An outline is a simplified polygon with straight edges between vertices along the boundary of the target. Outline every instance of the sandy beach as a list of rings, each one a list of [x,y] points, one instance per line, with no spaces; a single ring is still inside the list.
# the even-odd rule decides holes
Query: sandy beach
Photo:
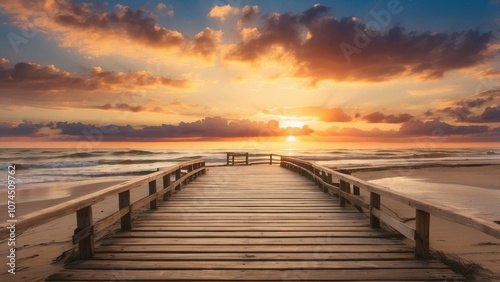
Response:
[[[0,281],[42,281],[51,274],[64,268],[64,262],[68,256],[57,259],[64,253],[73,248],[71,240],[76,224],[75,214],[71,214],[38,227],[26,230],[23,234],[17,237],[16,265],[17,269],[15,276],[8,273],[6,264],[1,264],[1,270]],[[52,192],[51,196],[39,201],[33,200],[28,201],[26,197],[18,206],[17,210],[20,216],[90,193],[94,192],[124,181],[126,179],[117,179],[110,181],[99,181],[93,180],[74,182],[28,185],[25,190],[31,191],[27,193],[36,199],[38,193],[44,193],[49,188]],[[96,221],[118,210],[118,202],[116,197],[109,197],[105,200],[93,206],[93,216]],[[142,186],[132,190],[131,197],[133,201],[147,195],[147,187]],[[0,256],[4,258],[7,254],[7,246],[3,241]],[[0,209],[5,209],[5,205],[0,205]]]
[[[72,248],[71,238],[75,225],[75,215],[70,215],[36,228],[28,230],[18,237],[17,262],[17,275],[6,274],[6,265],[2,263],[0,279],[4,281],[41,281],[51,274],[63,268],[65,257],[54,263],[59,256]],[[427,191],[412,191],[411,195],[424,198],[442,194],[436,186],[430,184],[450,184],[463,185],[486,189],[498,197],[491,200],[498,202],[499,191],[498,178],[500,166],[496,165],[478,167],[434,168],[427,168],[407,170],[391,170],[371,172],[356,172],[354,176],[371,181],[390,180],[391,187],[405,186],[405,181],[424,181],[436,190],[431,194]],[[460,257],[461,259],[474,262],[491,271],[489,280],[483,276],[482,281],[495,281],[500,279],[500,240],[491,237],[473,229],[455,224],[436,218],[431,218],[431,248],[442,251],[446,254]],[[125,179],[115,179],[111,181],[99,181],[95,180],[65,183],[28,185],[25,190],[25,196],[17,208],[21,216],[82,195],[102,189],[123,181]],[[111,197],[93,207],[95,221],[117,210],[117,201],[116,197]],[[414,218],[414,211],[403,205],[383,199],[384,210],[396,214],[402,218]],[[455,198],[468,197],[474,205],[480,205],[486,196],[472,189],[467,195],[445,192],[451,203]],[[148,187],[141,187],[132,193],[133,200],[145,195]],[[6,244],[2,244],[1,257],[6,257]],[[492,211],[491,216],[498,216],[498,211]],[[408,224],[413,224],[411,219]]]
[[[461,205],[461,209],[483,218],[494,221],[500,220],[498,205],[500,201],[500,165],[491,165],[490,166],[468,167],[438,167],[415,169],[403,169],[352,173],[356,177],[388,186],[395,190],[407,193],[412,196],[441,204],[456,205]],[[431,216],[431,248],[460,258],[467,261],[473,262],[492,272],[491,281],[500,281],[500,240],[470,228]],[[411,219],[415,217],[415,211],[407,206],[388,200],[382,199],[383,208],[389,213],[396,214],[401,218]],[[411,185],[416,181],[426,182],[422,189],[416,189]],[[450,191],[447,187],[442,190],[440,186],[450,185],[458,187],[458,191]],[[415,224],[413,220],[408,220],[409,225]],[[430,191],[424,186],[428,186],[435,190]],[[465,185],[469,190],[460,189]],[[463,202],[464,197],[469,202]]]

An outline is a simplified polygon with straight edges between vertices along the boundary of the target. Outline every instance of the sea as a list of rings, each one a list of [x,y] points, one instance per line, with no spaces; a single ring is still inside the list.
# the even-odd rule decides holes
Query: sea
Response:
[[[206,160],[207,165],[220,165],[226,163],[226,153],[235,150],[219,149],[146,149],[128,148],[98,149],[82,152],[75,149],[13,149],[1,148],[0,153],[0,172],[6,172],[10,165],[16,165],[17,185],[22,185],[42,183],[65,182],[94,179],[132,178],[139,175],[144,175],[188,160],[202,158]],[[297,149],[241,151],[252,155],[251,159],[269,160],[269,153],[295,157],[315,162],[336,169],[387,167],[412,166],[457,163],[500,163],[500,148],[455,148],[451,149],[313,149],[301,150]],[[5,188],[7,184],[7,178],[3,177],[0,181],[0,189]]]

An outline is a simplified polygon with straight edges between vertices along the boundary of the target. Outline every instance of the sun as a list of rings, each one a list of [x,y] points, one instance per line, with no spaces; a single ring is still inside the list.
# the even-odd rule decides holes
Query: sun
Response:
[[[287,137],[287,141],[292,142],[296,140],[296,137],[292,135],[291,135]]]

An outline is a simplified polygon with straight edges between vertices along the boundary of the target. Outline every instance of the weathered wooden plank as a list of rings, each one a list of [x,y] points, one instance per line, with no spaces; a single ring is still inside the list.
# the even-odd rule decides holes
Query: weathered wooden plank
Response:
[[[116,252],[139,253],[145,252],[150,253],[165,253],[172,252],[195,253],[205,252],[220,253],[234,252],[245,253],[261,252],[274,253],[278,253],[282,252],[286,253],[293,252],[301,253],[305,252],[330,253],[372,253],[395,252],[409,252],[413,253],[413,249],[406,245],[402,244],[358,245],[351,245],[347,244],[339,245],[328,244],[292,245],[241,245],[237,246],[223,245],[151,245],[107,245],[105,244],[96,249],[96,252],[105,252],[109,253]]]
[[[107,270],[97,270],[93,271],[83,270],[65,270],[51,276],[46,280],[51,281],[79,281],[80,279],[91,280],[106,280],[131,281],[135,280],[152,281],[181,280],[210,281],[232,281],[236,280],[243,281],[253,281],[257,280],[268,281],[286,281],[290,280],[295,281],[313,280],[336,281],[354,281],[358,280],[367,281],[397,281],[420,280],[433,280],[442,281],[446,280],[459,281],[466,281],[451,271],[446,269],[425,270],[417,269],[395,269],[388,271],[385,269],[374,269],[363,271],[357,269],[349,270],[335,271],[318,269],[316,270],[299,270],[268,270],[264,271],[260,270],[160,270],[156,271],[142,270],[119,270],[115,272]]]
[[[362,240],[358,238],[339,238],[329,236],[331,237],[305,238],[300,238],[300,240],[293,238],[147,238],[147,240],[140,238],[111,238],[103,242],[102,245],[208,245],[260,245],[264,244],[271,245],[296,245],[319,244],[325,244],[340,245],[344,244],[357,245],[369,245],[402,244],[399,240],[390,240],[378,238],[365,238]]]
[[[207,231],[196,232],[192,231],[188,232],[170,231],[137,231],[135,230],[131,232],[121,232],[113,235],[113,238],[149,238],[175,238],[314,238],[318,237],[339,238],[383,238],[394,237],[394,235],[388,232],[368,231],[350,231],[346,232],[340,231],[335,232],[315,231],[280,231],[276,232],[268,231],[255,231],[251,232],[247,231],[244,232],[232,231],[221,232]]]
[[[410,227],[402,222],[401,222],[397,220],[385,213],[377,209],[373,208],[371,210],[372,214],[381,220],[385,223],[393,228],[403,235],[407,238],[413,240],[415,240],[415,230]]]
[[[255,260],[267,261],[272,260],[279,260],[283,261],[292,260],[302,261],[317,260],[339,261],[366,260],[413,260],[414,256],[411,251],[405,252],[388,252],[372,253],[368,252],[352,253],[306,252],[276,253],[247,253],[243,252],[239,253],[204,253],[200,252],[196,253],[131,253],[125,251],[120,253],[96,253],[93,257],[94,260],[109,260],[113,259],[138,261],[145,260],[165,261],[176,260],[199,260],[203,261],[222,260],[242,261]]]
[[[305,183],[303,177],[296,178],[286,170],[276,167],[231,167],[232,173],[224,174],[226,168],[210,169],[207,175],[194,182],[197,188],[190,184],[177,191],[172,191],[172,196],[167,203],[159,203],[156,211],[142,214],[134,224],[134,230],[117,233],[103,241],[95,252],[94,259],[72,263],[67,270],[51,276],[48,280],[61,281],[103,281],[107,280],[136,281],[287,281],[291,280],[312,281],[407,281],[450,280],[461,281],[462,277],[449,270],[440,262],[413,259],[413,249],[399,240],[387,238],[392,234],[381,230],[370,229],[368,219],[352,207],[340,208],[338,200],[325,194],[316,187]],[[254,189],[264,185],[261,179],[267,180],[266,189]],[[208,190],[202,186],[220,182]],[[321,172],[319,180],[324,181],[326,175]],[[284,179],[288,182],[284,185],[279,183]],[[237,182],[234,186],[226,185]]]
[[[134,231],[165,231],[188,232],[207,232],[211,231],[220,232],[249,231],[259,232],[263,231],[274,232],[314,232],[318,231],[341,232],[354,232],[373,231],[373,228],[362,226],[353,226],[349,227],[343,226],[316,226],[300,227],[290,226],[286,227],[276,226],[229,226],[225,225],[219,226],[194,226],[190,225],[186,226],[167,226],[158,224],[156,225],[148,224],[150,225],[142,224],[141,225],[134,227]]]
[[[283,270],[290,269],[310,269],[314,270],[319,269],[342,270],[356,269],[364,271],[370,269],[385,269],[389,270],[398,269],[446,269],[447,267],[441,262],[425,260],[375,260],[353,261],[332,261],[318,260],[313,263],[304,263],[300,261],[234,261],[230,260],[220,261],[185,261],[179,260],[166,262],[160,261],[142,261],[138,262],[133,260],[81,260],[66,265],[66,269],[90,269],[95,270],[99,269],[150,270],[200,269],[253,269],[258,270],[279,269]]]
[[[294,219],[319,219],[317,220],[326,219],[365,219],[366,217],[359,213],[310,213],[306,214],[302,213],[297,214],[267,213],[200,213],[196,211],[191,212],[187,211],[181,215],[166,213],[153,213],[148,215],[149,217],[154,218],[160,218],[165,219],[178,218],[180,217],[184,219],[189,218],[193,220],[200,219],[211,219],[215,218],[222,219],[237,219],[246,220],[257,219],[261,219],[265,220],[270,218],[271,215],[273,219],[279,220]]]

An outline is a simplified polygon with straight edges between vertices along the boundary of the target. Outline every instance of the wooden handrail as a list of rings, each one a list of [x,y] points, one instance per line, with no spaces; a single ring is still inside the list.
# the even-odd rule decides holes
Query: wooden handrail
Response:
[[[414,198],[395,191],[392,191],[383,186],[367,182],[350,175],[344,174],[315,163],[302,160],[290,157],[281,156],[281,166],[301,174],[309,178],[313,181],[326,192],[330,192],[340,198],[341,206],[345,205],[346,201],[350,201],[356,208],[367,208],[370,214],[370,219],[371,227],[376,228],[380,227],[380,221],[392,227],[407,238],[415,241],[415,254],[417,258],[426,258],[430,257],[429,245],[429,229],[430,225],[429,216],[431,215],[456,223],[470,227],[496,238],[500,238],[500,226],[492,222],[447,208],[427,201]],[[380,197],[385,197],[415,208],[416,212],[416,227],[414,229],[395,218],[385,213],[380,210]],[[369,192],[370,196],[370,202],[366,203],[359,195],[359,188]],[[354,191],[354,195],[350,193],[351,185]],[[337,183],[333,183],[333,178],[336,178]]]
[[[261,164],[265,164],[269,163],[271,165],[279,163],[281,156],[276,154],[251,154],[247,152],[226,152],[226,166],[233,166],[237,164],[244,165]],[[244,157],[244,160],[240,161],[235,161],[235,157]]]
[[[80,258],[87,258],[93,255],[93,238],[94,234],[105,229],[120,220],[122,229],[130,229],[132,225],[131,218],[131,212],[149,204],[151,209],[156,209],[156,202],[161,198],[166,199],[173,189],[179,190],[182,184],[186,184],[198,176],[205,173],[205,160],[201,159],[196,159],[179,164],[154,173],[149,174],[142,177],[121,183],[87,195],[82,196],[54,206],[19,217],[16,223],[16,233],[19,234],[27,229],[39,226],[72,213],[77,213],[77,228],[73,237],[73,243],[79,243]],[[92,205],[104,201],[108,196],[118,195],[119,207],[118,211],[94,223],[92,217]],[[134,203],[130,203],[130,190],[140,187],[148,182],[149,195],[139,200]],[[0,227],[0,240],[8,239],[9,235],[8,224],[2,224]],[[163,178],[163,189],[157,192],[157,186],[159,178]],[[175,181],[170,184],[170,177],[175,175]],[[182,170],[188,171],[182,177]]]

